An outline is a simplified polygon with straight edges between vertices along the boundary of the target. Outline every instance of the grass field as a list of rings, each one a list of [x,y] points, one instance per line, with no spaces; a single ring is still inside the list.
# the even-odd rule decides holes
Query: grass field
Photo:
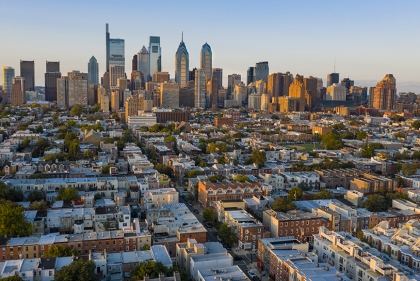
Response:
[[[293,147],[300,151],[310,152],[313,151],[313,150],[315,146],[315,149],[322,149],[323,147],[324,146],[320,144],[316,144],[314,147],[314,144],[298,144],[296,145],[286,145],[285,147],[289,148],[293,148]]]

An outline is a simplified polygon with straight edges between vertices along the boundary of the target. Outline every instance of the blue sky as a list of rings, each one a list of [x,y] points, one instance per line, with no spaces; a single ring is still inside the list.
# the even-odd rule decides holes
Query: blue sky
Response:
[[[150,35],[156,35],[161,37],[163,71],[168,71],[174,77],[174,55],[181,39],[182,30],[190,58],[190,68],[199,67],[199,54],[202,45],[207,41],[213,50],[213,67],[223,68],[223,76],[239,72],[246,81],[246,69],[260,61],[269,61],[270,73],[289,71],[294,74],[321,77],[326,83],[326,74],[334,71],[334,57],[336,61],[336,71],[340,73],[340,78],[349,77],[354,80],[356,85],[374,86],[387,73],[392,73],[396,77],[398,91],[413,91],[420,95],[420,58],[419,54],[420,38],[415,31],[420,25],[420,1],[357,0],[353,1],[282,1],[278,0],[268,1],[105,1],[14,1],[0,0],[1,9],[0,24],[0,64],[14,67],[19,75],[19,59],[36,61],[36,85],[44,86],[45,60],[60,61],[63,75],[71,70],[87,71],[87,63],[92,54],[98,59],[101,76],[104,72],[105,58],[105,23],[109,23],[111,38],[125,38],[126,68],[128,76],[131,71],[131,59],[148,41]]]

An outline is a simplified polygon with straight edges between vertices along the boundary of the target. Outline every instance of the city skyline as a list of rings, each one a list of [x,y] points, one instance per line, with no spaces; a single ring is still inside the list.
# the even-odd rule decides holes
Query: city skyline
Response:
[[[257,5],[247,2],[241,2],[242,6],[223,2],[224,9],[220,13],[220,18],[230,18],[216,22],[203,33],[199,25],[190,24],[195,21],[205,22],[218,7],[217,1],[209,8],[209,12],[200,19],[194,11],[199,9],[200,3],[186,3],[159,6],[143,2],[144,8],[154,13],[144,13],[145,21],[162,18],[146,28],[134,29],[135,17],[130,17],[136,9],[129,9],[127,21],[112,20],[111,14],[120,6],[113,3],[101,6],[91,3],[84,3],[84,12],[75,5],[51,2],[37,4],[25,0],[19,11],[23,20],[17,24],[12,16],[19,7],[11,5],[4,5],[4,16],[0,20],[5,38],[13,38],[3,45],[0,57],[0,66],[12,66],[19,73],[19,60],[35,61],[35,81],[37,86],[44,86],[45,61],[60,61],[62,74],[75,69],[87,73],[87,61],[94,55],[98,60],[100,77],[105,71],[104,25],[109,22],[111,37],[125,39],[125,73],[131,74],[131,57],[148,44],[150,35],[161,37],[162,57],[162,69],[174,77],[174,54],[179,43],[179,35],[184,30],[184,41],[188,47],[191,70],[200,65],[200,50],[205,41],[211,46],[213,54],[213,68],[223,68],[223,85],[226,89],[228,74],[239,73],[245,83],[247,68],[261,61],[269,61],[270,73],[290,71],[294,75],[312,76],[322,78],[325,86],[327,74],[335,71],[340,74],[340,79],[348,77],[355,81],[355,85],[374,86],[386,73],[392,73],[397,80],[397,92],[408,91],[420,92],[420,81],[417,77],[420,63],[415,47],[419,40],[409,32],[417,22],[415,14],[420,3],[408,0],[402,6],[390,1],[356,1],[344,7],[338,3],[328,1],[312,2],[304,1],[305,5],[297,5],[293,3],[268,1]],[[49,19],[26,20],[38,13],[45,12],[46,8],[57,10],[66,8],[66,13],[53,14]],[[264,20],[249,21],[243,20],[259,13],[264,13]],[[93,10],[100,16],[94,21],[90,21],[84,15]],[[135,6],[137,2],[127,1],[131,5]],[[188,19],[183,19],[182,14],[188,15]],[[55,19],[61,24],[52,24]]]

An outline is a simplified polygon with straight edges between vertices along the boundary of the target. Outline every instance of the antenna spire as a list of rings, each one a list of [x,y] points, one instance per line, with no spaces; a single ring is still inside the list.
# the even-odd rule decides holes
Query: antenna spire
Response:
[[[180,42],[183,42],[183,30],[182,33],[182,41]]]
[[[334,59],[334,73],[336,73],[336,70],[335,72],[336,68],[336,56]]]

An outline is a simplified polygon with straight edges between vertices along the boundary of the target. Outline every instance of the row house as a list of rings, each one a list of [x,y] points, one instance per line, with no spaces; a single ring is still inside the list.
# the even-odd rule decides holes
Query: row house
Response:
[[[350,181],[350,189],[358,191],[364,194],[374,194],[379,192],[388,191],[396,191],[399,186],[399,182],[398,179],[392,179],[365,173],[366,174],[356,177]]]
[[[354,179],[355,177],[363,175],[365,172],[359,169],[350,168],[346,169],[332,169],[320,170],[314,171],[320,175],[320,180],[326,184],[326,186],[337,187],[343,187],[347,189],[350,189],[350,181]]]

